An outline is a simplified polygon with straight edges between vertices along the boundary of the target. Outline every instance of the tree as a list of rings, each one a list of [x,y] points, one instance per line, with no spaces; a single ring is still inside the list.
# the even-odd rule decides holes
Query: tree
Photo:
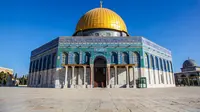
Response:
[[[0,84],[5,85],[6,85],[7,81],[7,80],[9,73],[7,73],[1,72],[0,75]]]
[[[0,84],[4,83],[3,82],[3,80],[4,72],[0,72]]]
[[[20,86],[21,85],[27,85],[27,77],[28,76],[24,75],[23,76],[18,78]]]

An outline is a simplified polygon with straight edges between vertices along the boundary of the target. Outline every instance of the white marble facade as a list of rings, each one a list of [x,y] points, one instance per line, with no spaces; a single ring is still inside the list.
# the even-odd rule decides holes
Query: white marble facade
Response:
[[[29,74],[29,81],[28,85],[31,87],[38,87],[59,88],[93,88],[93,84],[91,84],[91,72],[89,67],[85,69],[85,73],[86,75],[84,77],[84,67],[68,67],[67,70],[68,71],[66,74],[66,68],[62,68],[58,69],[58,68],[37,72]],[[117,77],[115,77],[115,72],[114,68],[110,68],[110,78],[109,82],[110,82],[109,88],[122,88],[122,87],[126,88],[128,84],[130,88],[136,88],[134,81],[140,77],[146,77],[147,81],[147,88],[168,87],[175,87],[174,77],[173,73],[169,72],[167,72],[145,68],[135,68],[129,67],[129,78],[127,78],[127,72],[125,67],[123,68],[118,68],[117,71]],[[73,70],[74,68],[74,75],[72,75]],[[95,73],[94,76],[95,78]],[[117,80],[116,82],[114,81]]]

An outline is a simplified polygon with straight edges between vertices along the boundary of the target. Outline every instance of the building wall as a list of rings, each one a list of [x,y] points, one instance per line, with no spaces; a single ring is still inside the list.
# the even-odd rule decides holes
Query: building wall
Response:
[[[128,39],[121,38],[125,42],[121,44],[118,42],[121,46],[116,47],[115,43],[108,42],[113,39],[110,39],[105,45],[104,43],[98,44],[98,40],[96,43],[83,44],[85,39],[82,38],[72,42],[68,42],[76,37],[70,38],[66,37],[70,40],[65,40],[66,38],[59,38],[59,43],[58,48],[54,48],[38,54],[31,57],[30,69],[29,78],[29,86],[34,87],[51,87],[58,88],[63,87],[67,82],[67,87],[75,88],[79,88],[83,87],[83,68],[81,67],[74,69],[74,77],[72,80],[72,69],[70,66],[68,69],[68,73],[67,75],[68,79],[65,83],[65,69],[63,65],[74,64],[84,64],[93,65],[94,61],[97,56],[102,56],[106,58],[107,64],[137,64],[133,72],[133,68],[129,68],[130,78],[130,86],[134,84],[134,77],[137,79],[141,77],[147,77],[147,88],[164,87],[173,87],[175,83],[169,83],[174,81],[172,81],[173,73],[172,59],[171,52],[159,46],[158,45],[147,40],[142,37],[129,38],[129,40],[133,39],[133,41],[127,41]],[[118,85],[114,85],[114,68],[111,68],[111,87],[125,87],[127,81],[126,71],[126,67],[117,69],[118,81]],[[86,84],[89,89],[91,84],[90,79],[90,68],[87,68],[86,74]],[[114,52],[117,54],[116,58],[117,62],[114,62],[112,57]],[[88,63],[86,61],[86,53],[90,53],[90,57]],[[125,61],[125,53],[128,57],[128,62]],[[78,54],[78,62],[75,61],[76,54]],[[54,58],[52,58],[52,53],[56,54]],[[51,57],[50,61],[48,61],[49,54]],[[40,67],[40,59],[43,63]],[[119,39],[116,41],[121,41],[119,38],[112,38],[115,39]],[[160,49],[156,49],[154,46],[158,47]],[[132,46],[130,46],[130,42],[132,42]],[[40,80],[41,83],[38,83],[38,80]],[[82,40],[83,42],[77,42]],[[46,57],[46,63],[44,61]],[[158,58],[158,61],[155,60]]]
[[[0,72],[9,73],[9,74],[13,74],[13,69],[6,68],[2,67],[0,67]]]

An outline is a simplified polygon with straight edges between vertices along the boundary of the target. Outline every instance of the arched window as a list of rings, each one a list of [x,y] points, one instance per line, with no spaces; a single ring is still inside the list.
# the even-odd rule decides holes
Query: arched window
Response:
[[[39,65],[39,71],[41,71],[42,65],[42,58],[40,58]]]
[[[164,71],[167,71],[166,62],[167,61],[163,60],[164,64]]]
[[[30,63],[29,69],[29,73],[31,73],[32,64],[32,60]]]
[[[149,67],[148,68],[150,67],[149,62],[149,58],[147,53],[145,53],[144,57],[145,63],[145,67]]]
[[[32,72],[35,72],[35,69],[36,61],[33,61]]]
[[[173,74],[173,66],[171,60],[170,63],[171,71]]]
[[[46,57],[45,55],[43,62],[43,70],[47,69],[46,68]]]
[[[64,65],[68,64],[68,54],[65,52],[63,52],[62,55],[62,64],[66,64]]]
[[[37,60],[36,63],[36,73],[38,71],[39,65],[39,60]]]
[[[38,71],[37,70],[37,60],[35,60],[34,67],[34,72]]]
[[[157,61],[159,61],[157,57],[155,57],[156,63],[156,69],[159,70],[160,69],[159,66],[159,62]]]
[[[89,52],[86,52],[85,55],[85,64],[90,64],[90,58],[91,56]]]
[[[161,57],[160,60],[160,68],[163,72],[163,63]]]
[[[136,64],[136,67],[140,67],[140,54],[138,52],[134,52],[133,55],[133,63]]]
[[[151,54],[151,66],[154,70],[155,69],[154,58]]]
[[[79,64],[79,55],[76,51],[74,54],[74,62],[75,64]]]
[[[38,78],[38,84],[42,83],[41,82],[41,75],[39,75]]]
[[[129,58],[128,53],[124,52],[122,53],[122,57],[123,61],[122,59],[123,63],[124,64],[129,64]]]
[[[111,63],[116,64],[118,64],[118,57],[117,53],[113,52],[112,51],[111,59]]]
[[[50,63],[51,59],[51,55],[48,55],[47,64],[47,69],[50,69],[51,65],[51,61]]]
[[[55,68],[56,66],[56,53],[53,53],[52,58],[52,68]]]
[[[170,72],[171,71],[170,68],[169,61],[167,61],[167,71]]]

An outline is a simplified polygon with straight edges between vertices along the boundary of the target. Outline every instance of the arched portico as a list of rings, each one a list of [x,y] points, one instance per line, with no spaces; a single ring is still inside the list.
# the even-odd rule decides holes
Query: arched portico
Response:
[[[107,74],[106,76],[107,72],[107,69],[106,71],[107,66],[107,62],[105,57],[101,56],[97,56],[94,61],[94,87],[102,87],[102,88],[106,87],[106,81],[107,77],[106,79]]]

